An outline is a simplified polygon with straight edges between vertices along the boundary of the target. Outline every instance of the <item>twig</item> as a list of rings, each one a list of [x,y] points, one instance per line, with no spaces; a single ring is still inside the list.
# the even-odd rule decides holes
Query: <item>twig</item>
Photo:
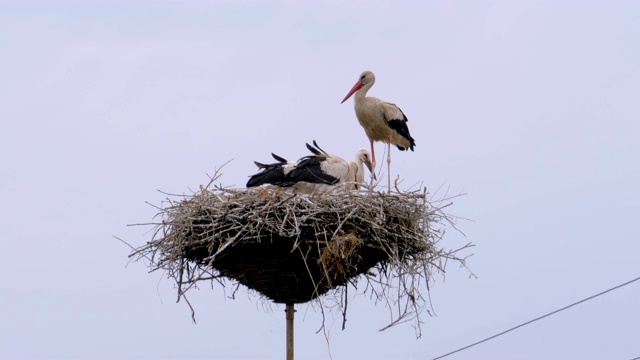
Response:
[[[429,198],[426,188],[401,193],[399,176],[395,180],[396,194],[334,191],[318,196],[299,196],[280,189],[236,189],[213,184],[221,178],[218,168],[207,185],[191,195],[169,194],[159,208],[158,221],[141,225],[154,227],[152,240],[137,249],[129,245],[132,260],[146,260],[151,271],[162,270],[177,283],[178,300],[184,298],[191,310],[195,323],[195,312],[185,295],[203,281],[223,285],[230,279],[235,287],[229,298],[233,299],[241,283],[277,302],[302,302],[317,298],[323,314],[322,330],[327,335],[323,306],[326,296],[333,294],[341,309],[342,329],[346,329],[349,283],[358,292],[358,279],[365,279],[364,293],[377,303],[381,302],[390,310],[391,320],[382,330],[413,319],[418,338],[422,332],[420,316],[428,301],[427,314],[433,314],[429,283],[437,271],[443,274],[448,261],[454,261],[466,269],[465,256],[460,255],[474,245],[470,243],[452,250],[444,248],[440,242],[449,227],[458,230],[455,218],[444,211],[461,194],[450,196],[448,188],[439,199]],[[276,267],[289,264],[285,275]],[[308,294],[300,295],[294,289],[309,289]],[[252,261],[240,261],[241,267],[235,259],[248,259]]]

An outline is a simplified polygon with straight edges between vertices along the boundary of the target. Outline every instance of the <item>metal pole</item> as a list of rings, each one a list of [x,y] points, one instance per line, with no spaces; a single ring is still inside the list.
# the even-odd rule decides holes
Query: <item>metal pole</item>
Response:
[[[294,360],[294,312],[295,312],[293,303],[287,303],[286,306],[286,360]]]

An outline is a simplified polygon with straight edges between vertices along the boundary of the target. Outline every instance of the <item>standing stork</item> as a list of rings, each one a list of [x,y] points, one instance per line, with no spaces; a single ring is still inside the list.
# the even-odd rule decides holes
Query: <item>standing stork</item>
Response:
[[[301,158],[296,162],[288,161],[282,157],[272,153],[272,155],[278,163],[266,164],[255,162],[260,171],[250,177],[246,187],[253,187],[268,184],[292,189],[294,193],[305,194],[323,193],[333,189],[338,185],[343,185],[345,190],[359,190],[364,180],[364,166],[366,166],[373,175],[368,149],[359,149],[354,160],[348,162],[339,157],[328,153],[321,149],[314,139],[313,146],[305,144],[312,154]]]
[[[355,110],[359,123],[364,129],[371,145],[372,164],[372,168],[375,169],[376,161],[374,147],[374,141],[385,141],[389,146],[389,150],[387,159],[388,169],[388,193],[391,193],[390,183],[391,183],[390,165],[391,159],[390,155],[391,149],[391,144],[395,145],[402,151],[409,149],[414,150],[415,142],[411,136],[407,124],[408,120],[399,107],[392,103],[386,102],[374,97],[367,97],[366,94],[375,82],[375,75],[370,71],[364,71],[357,82],[341,102],[342,104],[355,93]],[[373,177],[372,179],[371,188],[373,188]]]

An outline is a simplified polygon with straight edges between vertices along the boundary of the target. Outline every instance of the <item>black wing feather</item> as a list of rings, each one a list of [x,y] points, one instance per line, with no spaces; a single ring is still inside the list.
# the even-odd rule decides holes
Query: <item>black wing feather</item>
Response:
[[[287,160],[273,153],[271,154],[279,163],[265,164],[255,161],[255,163],[261,171],[251,176],[247,183],[246,188],[254,187],[266,184],[271,184],[284,187],[293,185],[293,183],[284,172],[284,167],[288,162]]]
[[[327,153],[319,147],[315,139],[313,143],[315,147],[307,143],[306,146],[313,154],[300,158],[292,170],[285,174],[284,168],[288,163],[287,159],[272,153],[272,157],[279,162],[271,164],[264,164],[256,161],[254,162],[261,171],[251,176],[247,183],[247,188],[268,184],[284,187],[293,186],[295,183],[302,182],[333,185],[339,182],[339,178],[330,175],[323,172],[321,166],[327,157]]]
[[[326,156],[310,155],[300,159],[293,170],[287,175],[296,182],[304,182],[333,185],[339,182],[339,178],[330,175],[323,172],[321,168],[322,163],[326,160]]]
[[[411,151],[414,151],[415,141],[411,136],[407,124],[408,120],[406,116],[398,106],[398,109],[402,115],[404,119],[395,119],[387,120],[388,125],[399,134],[410,142],[410,146],[409,147]],[[397,145],[398,149],[402,151],[406,150],[405,148]]]
[[[289,161],[284,158],[273,153],[271,153],[272,157],[277,161],[280,163],[286,163]]]

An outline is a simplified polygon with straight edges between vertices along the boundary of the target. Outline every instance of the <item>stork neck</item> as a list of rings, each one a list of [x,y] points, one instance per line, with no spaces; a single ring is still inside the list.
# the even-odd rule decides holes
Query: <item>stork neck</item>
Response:
[[[356,92],[355,97],[356,102],[361,101],[365,98],[367,93],[372,86],[373,84],[372,82],[364,85]]]

